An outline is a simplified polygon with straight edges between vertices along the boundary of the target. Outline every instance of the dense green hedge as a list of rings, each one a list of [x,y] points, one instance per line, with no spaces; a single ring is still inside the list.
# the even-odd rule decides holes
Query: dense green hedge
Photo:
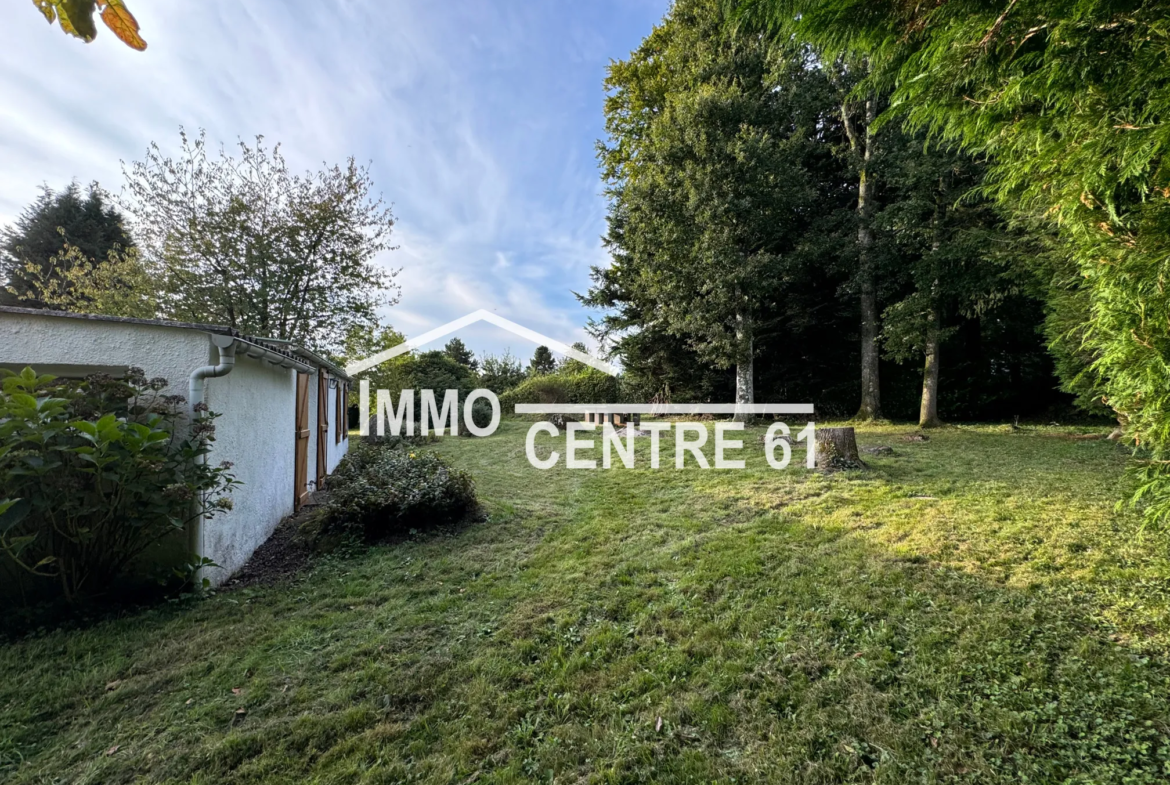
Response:
[[[532,377],[500,396],[501,409],[504,415],[512,415],[515,404],[522,403],[616,403],[619,397],[619,379],[591,368],[583,371],[551,374]]]

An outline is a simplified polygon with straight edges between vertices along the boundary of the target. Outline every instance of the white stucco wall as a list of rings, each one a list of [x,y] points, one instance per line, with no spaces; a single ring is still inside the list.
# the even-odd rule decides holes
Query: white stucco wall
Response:
[[[167,393],[187,395],[187,378],[194,368],[206,364],[210,347],[209,335],[189,329],[22,314],[0,313],[0,363],[31,366],[61,364],[103,366],[136,366],[142,368],[148,378],[163,377],[170,383]]]
[[[216,440],[209,460],[215,463],[230,461],[237,479],[243,483],[232,493],[233,509],[204,523],[203,552],[221,567],[205,573],[213,583],[220,583],[244,565],[255,549],[265,542],[281,519],[293,512],[295,440],[295,372],[240,355],[230,375],[205,381],[205,400],[211,410],[221,415],[216,421]]]
[[[232,461],[235,477],[243,483],[232,494],[234,509],[205,522],[202,552],[222,567],[206,572],[213,584],[222,583],[244,564],[258,546],[268,538],[281,519],[293,512],[294,492],[296,372],[239,354],[234,370],[227,376],[205,381],[205,402],[221,416],[216,422],[216,438],[210,462]],[[187,395],[188,377],[194,369],[219,360],[210,335],[197,329],[0,312],[0,364],[33,367],[52,365],[142,367],[148,378],[163,376],[169,381],[168,393]],[[310,379],[308,482],[316,481],[317,385],[315,369]],[[348,439],[335,445],[336,390],[329,390],[328,472],[333,470],[348,448]]]

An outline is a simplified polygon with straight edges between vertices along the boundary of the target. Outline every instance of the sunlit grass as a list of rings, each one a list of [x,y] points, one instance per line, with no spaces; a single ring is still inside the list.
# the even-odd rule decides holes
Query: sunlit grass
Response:
[[[534,470],[524,458],[525,423],[507,423],[490,439],[446,438],[435,447],[475,476],[489,520],[320,564],[311,574],[289,585],[233,593],[0,646],[0,777],[15,782],[760,782],[1163,782],[1170,776],[1168,566],[1166,538],[1116,510],[1125,457],[1113,443],[1059,439],[1060,429],[944,428],[925,443],[904,443],[905,427],[883,426],[858,432],[861,446],[890,445],[893,456],[865,456],[871,470],[826,476],[802,469],[802,449],[785,472],[766,467],[758,428],[746,435],[746,471],[674,470],[671,438],[663,441],[663,468],[651,471],[643,439],[635,470]]]

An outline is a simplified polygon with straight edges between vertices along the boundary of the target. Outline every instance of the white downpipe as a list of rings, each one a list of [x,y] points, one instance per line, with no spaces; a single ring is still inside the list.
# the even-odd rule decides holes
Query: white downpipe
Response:
[[[197,405],[204,402],[204,381],[209,378],[216,378],[228,375],[235,368],[236,358],[236,339],[230,336],[212,335],[211,340],[213,345],[217,347],[219,354],[219,364],[200,367],[192,372],[189,378],[189,424],[194,425],[198,418]],[[201,499],[199,505],[200,513],[193,518],[188,533],[189,548],[193,555],[200,556],[204,555],[203,540],[203,516]],[[208,455],[204,454],[199,458],[200,462],[206,464]],[[201,570],[194,576],[197,581],[201,578]]]

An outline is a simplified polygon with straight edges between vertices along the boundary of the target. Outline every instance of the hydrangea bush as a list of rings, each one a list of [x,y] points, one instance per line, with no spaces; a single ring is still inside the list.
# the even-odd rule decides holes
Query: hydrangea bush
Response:
[[[190,429],[178,423],[184,397],[164,394],[166,379],[146,379],[141,370],[132,368],[122,380],[95,374],[82,381],[58,380],[26,368],[19,374],[0,370],[0,557],[39,582],[54,581],[67,602],[106,591],[146,550],[186,527],[197,516],[211,517],[231,508],[230,490],[237,484],[227,462],[212,466],[202,461],[214,441],[215,415],[202,407]]]

